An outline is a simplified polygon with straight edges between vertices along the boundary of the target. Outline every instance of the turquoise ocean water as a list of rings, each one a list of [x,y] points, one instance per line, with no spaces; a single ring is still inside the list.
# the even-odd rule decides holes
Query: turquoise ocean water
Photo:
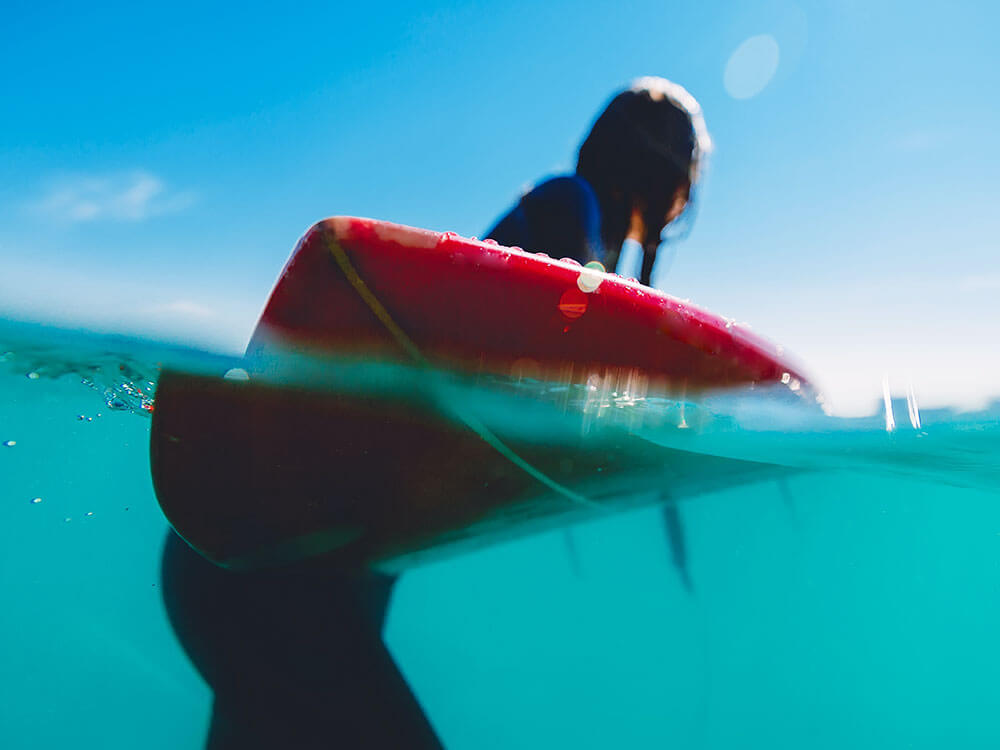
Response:
[[[885,412],[866,419],[835,419],[772,393],[739,393],[685,405],[687,429],[678,430],[678,402],[596,404],[610,429],[630,429],[658,446],[775,463],[795,471],[779,479],[687,496],[681,502],[694,593],[686,591],[673,567],[656,508],[629,511],[436,562],[406,572],[396,590],[385,637],[443,741],[448,748],[920,748],[1000,746],[1000,409],[995,405],[979,412],[923,411],[905,400],[890,403],[896,428],[887,431]],[[197,748],[203,740],[211,696],[173,639],[159,596],[158,564],[166,524],[153,495],[148,462],[149,412],[160,363],[219,376],[237,363],[223,357],[135,341],[6,323],[0,329],[0,587],[5,605],[0,610],[0,746],[7,748]],[[503,392],[473,384],[452,394],[487,422],[517,421],[519,402],[527,414],[540,393]],[[595,413],[584,403],[578,415],[582,424]]]

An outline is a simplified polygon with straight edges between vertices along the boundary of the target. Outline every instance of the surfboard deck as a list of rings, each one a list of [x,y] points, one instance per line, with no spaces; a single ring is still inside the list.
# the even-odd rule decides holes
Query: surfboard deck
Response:
[[[789,469],[656,447],[620,427],[581,429],[581,409],[551,396],[556,391],[686,399],[719,389],[779,385],[805,395],[809,381],[773,344],[700,308],[601,270],[479,241],[367,219],[336,217],[316,224],[302,237],[278,280],[247,349],[242,380],[165,372],[159,383],[151,437],[152,473],[161,508],[180,535],[210,560],[230,568],[255,568],[320,555],[397,570],[436,556],[641,504],[780,475]],[[447,388],[447,382],[473,383],[474,390],[499,394],[507,418],[489,420]],[[344,373],[389,367],[398,386],[368,389],[366,379]],[[522,409],[543,429],[517,427]],[[536,385],[528,390],[505,387],[525,381]]]
[[[697,390],[781,381],[784,375],[807,381],[776,345],[719,316],[638,283],[579,264],[475,240],[368,219],[335,217],[316,224],[302,238],[277,282],[248,349],[250,355],[270,349],[304,348],[315,352],[421,361],[468,372],[515,373],[564,377],[567,366],[582,375],[607,367],[635,369],[669,387]]]

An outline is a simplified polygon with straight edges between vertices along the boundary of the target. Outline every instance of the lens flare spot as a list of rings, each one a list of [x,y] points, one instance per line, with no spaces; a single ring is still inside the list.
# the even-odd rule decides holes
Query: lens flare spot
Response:
[[[561,296],[558,305],[559,310],[567,319],[574,320],[580,317],[586,312],[588,301],[585,293],[579,289],[575,288],[569,288]]]
[[[584,266],[577,280],[577,285],[580,290],[585,293],[591,293],[597,290],[603,280],[605,270],[604,265],[597,261],[591,261]]]
[[[779,45],[773,36],[766,34],[749,37],[733,51],[726,65],[724,73],[724,88],[731,97],[738,100],[750,99],[765,89],[777,71],[780,56]]]

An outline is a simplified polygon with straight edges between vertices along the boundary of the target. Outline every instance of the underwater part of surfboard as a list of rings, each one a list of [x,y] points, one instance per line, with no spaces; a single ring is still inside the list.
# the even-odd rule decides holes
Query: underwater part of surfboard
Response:
[[[151,437],[152,474],[160,506],[177,532],[193,547],[220,566],[243,569],[279,564],[319,555],[396,571],[438,555],[662,498],[665,485],[673,498],[778,475],[788,469],[662,448],[632,435],[627,429],[580,430],[579,414],[537,394],[622,388],[683,400],[713,389],[784,384],[798,395],[811,393],[807,380],[771,343],[694,306],[598,269],[479,241],[367,219],[337,217],[315,224],[301,239],[278,280],[247,349],[244,379],[165,372],[158,385]],[[441,389],[470,382],[477,393],[497,391],[514,409],[494,424]],[[516,427],[521,409],[548,424],[540,430]],[[503,390],[506,385],[527,380],[543,388]],[[390,388],[372,387],[387,372],[393,373]]]

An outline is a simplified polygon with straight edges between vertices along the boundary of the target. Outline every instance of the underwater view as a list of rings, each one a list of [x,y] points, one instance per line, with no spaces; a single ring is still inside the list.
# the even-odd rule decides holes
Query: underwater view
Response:
[[[569,396],[542,383],[439,382],[433,396],[409,394],[472,413],[500,434],[542,430],[550,443],[623,431],[658,447],[772,464],[776,471],[742,482],[691,481],[675,499],[687,533],[685,571],[678,570],[656,507],[601,513],[592,520],[420,564],[404,573],[395,591],[384,636],[445,747],[887,747],[994,747],[1000,740],[997,724],[1000,537],[1000,422],[996,408],[975,412],[921,409],[910,399],[890,399],[885,412],[868,418],[837,418],[785,393],[725,393],[687,402],[582,391]],[[4,659],[7,664],[1,723],[7,747],[199,747],[205,735],[212,696],[173,638],[161,601],[159,564],[166,524],[151,486],[148,451],[156,384],[162,367],[221,378],[239,363],[232,358],[138,340],[9,323],[0,330],[0,464],[8,522],[3,525]],[[375,383],[383,398],[402,379],[340,376],[330,382]]]

